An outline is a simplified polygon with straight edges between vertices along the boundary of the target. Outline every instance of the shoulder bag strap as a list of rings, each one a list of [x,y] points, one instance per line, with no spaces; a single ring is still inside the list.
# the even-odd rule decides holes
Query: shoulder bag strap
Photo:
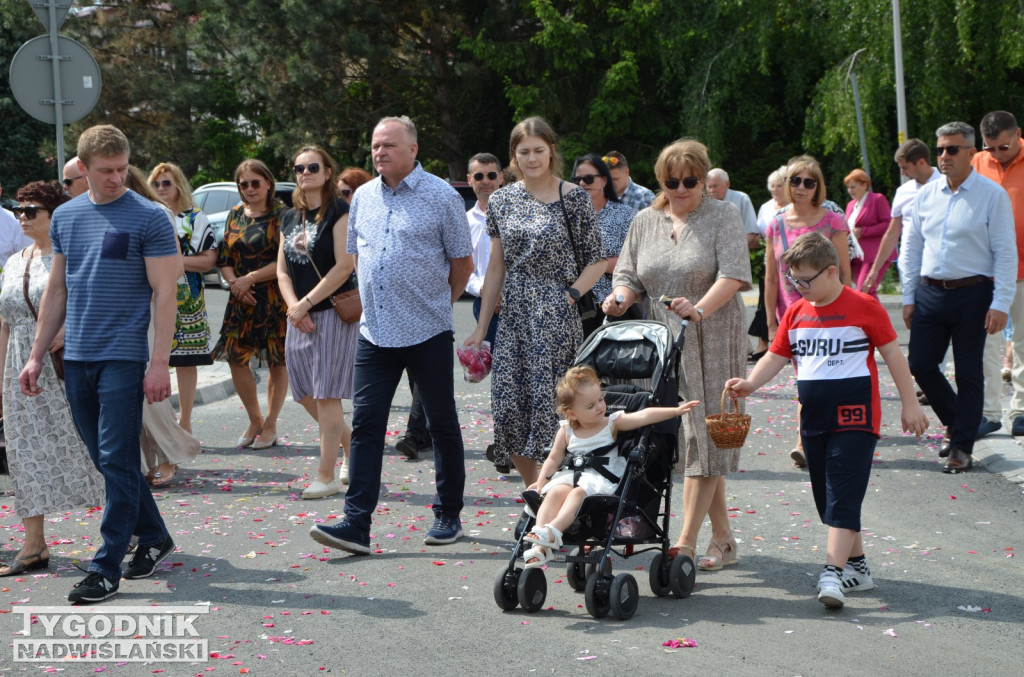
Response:
[[[561,179],[559,179],[559,203],[564,216],[567,233],[569,238],[574,260],[577,267],[577,275],[582,274],[582,269],[580,265],[576,250],[575,243],[569,218],[563,199],[563,183]]]
[[[788,250],[789,246],[786,231],[786,227],[784,213],[777,216],[777,224],[780,236],[783,246],[783,253]]]
[[[29,290],[30,268],[31,262],[34,255],[35,247],[34,244],[30,250],[30,254],[25,266],[25,270],[23,278],[23,294],[28,307],[35,321],[38,322],[37,312],[29,297]]]

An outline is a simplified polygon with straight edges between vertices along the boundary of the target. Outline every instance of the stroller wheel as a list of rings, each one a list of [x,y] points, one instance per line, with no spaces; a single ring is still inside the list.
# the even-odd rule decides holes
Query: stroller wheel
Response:
[[[696,567],[691,557],[680,553],[671,561],[669,568],[669,578],[671,589],[674,595],[679,598],[685,598],[689,597],[693,589],[695,582]]]
[[[631,574],[623,573],[614,577],[611,583],[609,594],[611,611],[618,620],[628,620],[634,615],[638,605],[639,595],[638,585],[635,578]]]
[[[585,602],[588,613],[595,618],[603,618],[610,612],[610,587],[612,580],[610,576],[605,576],[594,573],[588,577],[585,593]]]
[[[580,592],[584,590],[586,586],[586,565],[583,563],[571,562],[567,564],[566,578],[569,585],[574,591]],[[576,550],[575,554],[579,556],[583,554],[583,548],[581,547]]]
[[[657,553],[650,564],[649,573],[649,580],[652,593],[659,597],[664,597],[670,594],[672,591],[669,567],[662,553]]]
[[[538,568],[531,568],[525,570],[519,578],[517,588],[518,600],[523,609],[530,613],[538,612],[545,601],[547,589],[546,579],[542,569]]]
[[[494,584],[494,598],[496,603],[502,610],[507,611],[513,610],[519,603],[518,593],[517,588],[523,569],[517,568],[510,570],[506,567],[500,570]]]

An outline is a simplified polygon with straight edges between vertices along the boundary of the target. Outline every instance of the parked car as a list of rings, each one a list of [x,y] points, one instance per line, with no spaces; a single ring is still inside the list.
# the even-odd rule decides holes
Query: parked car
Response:
[[[227,217],[230,211],[241,202],[237,186],[234,182],[214,182],[201,186],[193,191],[193,197],[197,207],[205,213],[208,219],[212,230],[218,244],[222,241]],[[292,192],[297,184],[291,182],[278,182],[275,186],[275,192],[279,199],[288,206],[292,207]],[[230,288],[220,274],[219,269],[215,268],[206,273],[207,283],[213,282],[225,289]]]

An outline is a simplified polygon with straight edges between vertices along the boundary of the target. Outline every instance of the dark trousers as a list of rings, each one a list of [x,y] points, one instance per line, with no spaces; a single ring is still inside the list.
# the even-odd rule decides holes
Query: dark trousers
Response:
[[[765,283],[763,273],[758,279],[759,296],[756,310],[748,329],[748,335],[768,343],[768,327],[765,300]]]
[[[908,359],[911,372],[943,425],[952,426],[952,445],[967,454],[971,454],[982,414],[984,395],[983,355],[987,334],[984,327],[986,315],[992,300],[993,283],[988,281],[968,287],[949,290],[923,283],[916,289],[914,313],[912,317]],[[941,363],[952,342],[956,387],[955,392],[941,370]]]
[[[382,348],[359,336],[354,365],[353,429],[349,464],[350,482],[346,496],[345,509],[346,519],[355,527],[368,532],[379,497],[384,441],[391,404],[403,371],[408,370],[420,393],[428,431],[433,441],[436,489],[432,504],[435,516],[458,517],[464,505],[465,471],[463,441],[455,404],[453,372],[453,333],[445,331],[417,345],[399,348]]]

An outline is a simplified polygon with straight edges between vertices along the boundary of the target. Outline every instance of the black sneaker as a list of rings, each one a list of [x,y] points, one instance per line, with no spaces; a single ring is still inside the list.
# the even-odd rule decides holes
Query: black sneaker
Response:
[[[173,552],[175,547],[172,538],[168,536],[160,546],[138,546],[124,574],[124,579],[139,579],[149,577],[155,572],[157,565]]]
[[[417,460],[420,454],[432,449],[432,445],[425,445],[419,442],[410,436],[406,435],[399,440],[395,445],[396,450],[403,454],[408,460]]]
[[[369,533],[365,532],[350,524],[346,519],[334,525],[316,524],[310,528],[310,536],[318,543],[354,554],[363,555],[370,553],[370,542]]]
[[[75,584],[68,596],[68,601],[77,604],[100,602],[118,593],[119,583],[111,581],[98,572],[90,572],[83,580]]]

